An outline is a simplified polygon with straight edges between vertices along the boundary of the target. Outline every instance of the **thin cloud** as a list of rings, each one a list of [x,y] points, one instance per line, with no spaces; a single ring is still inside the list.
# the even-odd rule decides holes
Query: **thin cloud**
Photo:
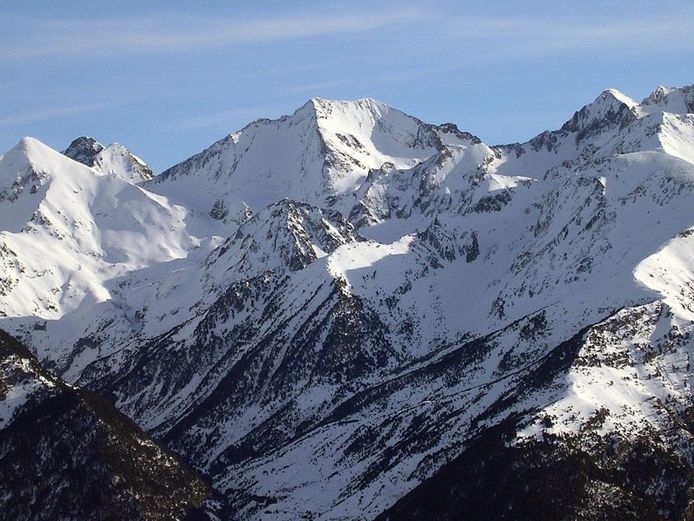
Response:
[[[83,113],[98,111],[108,108],[112,108],[119,104],[116,102],[102,102],[100,103],[93,103],[67,106],[63,107],[50,107],[34,110],[20,114],[12,115],[0,118],[0,126],[9,126],[28,123],[62,117]]]
[[[273,117],[284,109],[286,105],[273,105],[266,104],[247,106],[216,112],[182,120],[172,127],[176,130],[189,130],[222,126],[236,125],[239,126],[247,122],[257,119],[261,114],[272,115],[268,117]],[[235,128],[228,128],[229,132],[237,129]]]
[[[139,20],[52,20],[32,18],[0,18],[3,25],[22,28],[15,34],[20,35],[21,41],[7,42],[0,50],[0,57],[16,59],[43,56],[68,55],[120,55],[130,53],[177,53],[210,50],[245,45],[274,43],[285,40],[363,33],[389,27],[407,25],[422,21],[423,15],[419,10],[407,9],[393,12],[355,15],[321,15],[248,20],[209,18],[179,18]]]
[[[550,48],[578,49],[583,48],[593,48],[600,45],[627,44],[647,40],[666,45],[674,41],[689,45],[693,18],[685,14],[677,20],[662,21],[655,19],[625,19],[615,22],[587,19],[576,19],[568,20],[549,18],[494,18],[480,17],[452,19],[446,20],[441,34],[445,39],[466,40],[493,41],[500,45],[516,40],[531,42],[539,42]]]
[[[131,54],[183,54],[322,37],[360,36],[360,43],[372,42],[368,57],[374,58],[431,52],[435,48],[450,48],[451,43],[460,42],[460,58],[474,62],[487,59],[502,60],[509,56],[520,57],[542,56],[562,52],[579,52],[607,46],[630,48],[648,45],[660,49],[694,46],[690,36],[694,18],[685,12],[676,20],[625,18],[618,21],[586,18],[531,17],[470,16],[462,12],[453,14],[402,6],[399,10],[366,14],[332,13],[259,19],[192,17],[162,17],[52,20],[40,18],[0,17],[3,26],[16,28],[11,34],[6,33],[0,46],[0,60],[49,57],[123,56]],[[405,32],[406,38],[393,36]]]
[[[302,84],[290,87],[286,89],[287,93],[301,94],[302,93],[311,93],[312,95],[318,92],[320,92],[326,89],[330,89],[344,85],[349,82],[345,80],[334,80],[332,81],[328,81],[318,82],[306,84]]]

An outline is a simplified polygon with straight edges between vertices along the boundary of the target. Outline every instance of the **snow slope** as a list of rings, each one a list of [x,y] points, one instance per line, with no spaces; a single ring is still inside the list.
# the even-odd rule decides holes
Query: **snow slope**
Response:
[[[34,344],[41,356],[56,359],[71,351],[90,318],[94,306],[107,305],[111,314],[123,315],[108,283],[113,279],[148,266],[186,257],[201,242],[187,232],[185,222],[186,210],[117,176],[106,174],[72,160],[31,138],[26,138],[0,159],[0,222],[4,223],[0,237],[0,263],[2,270],[0,297],[0,315],[7,317],[36,317],[50,322],[75,311],[75,316],[56,326],[62,331],[45,350]]]

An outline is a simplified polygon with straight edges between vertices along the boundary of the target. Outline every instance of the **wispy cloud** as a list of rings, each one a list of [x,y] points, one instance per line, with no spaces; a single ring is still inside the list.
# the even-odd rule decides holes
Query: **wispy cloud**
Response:
[[[381,13],[363,14],[337,14],[294,17],[290,16],[266,19],[246,19],[190,17],[160,17],[148,19],[64,20],[51,20],[39,18],[0,17],[0,24],[21,27],[21,31],[13,31],[15,41],[6,42],[0,49],[0,56],[6,59],[58,55],[120,55],[128,53],[175,53],[210,50],[242,45],[274,43],[285,40],[326,36],[334,37],[371,31],[381,28],[413,24],[422,20],[423,14],[418,10],[408,8]]]
[[[450,18],[444,21],[440,34],[440,38],[464,41],[485,41],[495,42],[495,46],[502,48],[510,42],[523,42],[526,48],[576,50],[619,44],[637,46],[645,42],[652,42],[658,45],[668,45],[674,42],[692,47],[691,30],[694,17],[683,12],[679,19],[660,20],[655,16],[649,19],[625,17],[617,21],[587,18],[574,18],[570,19],[538,17],[531,18],[469,17]],[[507,47],[510,52],[514,52],[514,47]]]
[[[337,80],[326,81],[296,85],[288,88],[285,92],[295,94],[310,93],[314,95],[323,91],[323,90],[338,87],[347,83],[347,80],[343,79],[335,79]]]
[[[585,17],[536,16],[516,17],[468,15],[463,8],[451,13],[444,10],[403,5],[399,8],[368,13],[322,12],[307,15],[258,18],[190,16],[154,16],[95,19],[58,19],[0,16],[0,24],[14,29],[0,36],[0,59],[7,60],[46,57],[126,56],[130,54],[183,54],[322,37],[328,37],[334,42],[338,37],[359,36],[363,48],[366,42],[377,42],[369,50],[375,56],[402,55],[419,52],[424,53],[440,47],[446,48],[450,57],[456,56],[449,46],[457,41],[462,45],[456,49],[465,60],[503,59],[507,56],[529,56],[596,49],[602,46],[638,47],[647,43],[665,49],[679,46],[694,47],[694,40],[690,38],[694,15],[686,11],[677,19],[645,18],[637,13],[631,19],[628,14],[619,20]]]
[[[83,113],[92,112],[115,107],[121,103],[116,102],[99,102],[58,107],[45,107],[18,114],[6,116],[0,118],[0,126],[9,126],[28,123],[62,117]]]
[[[261,105],[250,105],[206,114],[182,120],[174,125],[172,129],[179,130],[189,130],[221,126],[237,125],[254,120],[263,115],[270,117],[274,117],[287,107],[283,104],[263,104]]]

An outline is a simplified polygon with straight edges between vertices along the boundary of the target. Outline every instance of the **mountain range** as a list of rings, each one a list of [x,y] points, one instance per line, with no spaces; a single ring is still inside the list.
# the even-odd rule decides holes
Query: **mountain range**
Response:
[[[611,88],[580,109],[557,130],[543,132],[527,142],[491,146],[453,124],[431,125],[375,100],[337,101],[313,98],[288,117],[257,120],[158,175],[124,146],[80,136],[61,153],[29,137],[0,157],[0,330],[0,417],[0,509],[16,519],[548,519],[688,519],[694,515],[694,404],[692,400],[694,325],[694,86],[658,89],[640,103]],[[87,464],[104,486],[96,490],[76,472]]]

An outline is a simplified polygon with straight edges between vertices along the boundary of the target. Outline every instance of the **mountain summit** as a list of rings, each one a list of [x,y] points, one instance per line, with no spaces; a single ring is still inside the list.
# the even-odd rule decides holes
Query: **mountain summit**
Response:
[[[440,127],[429,125],[375,100],[337,101],[312,98],[292,115],[275,120],[258,120],[219,141],[193,157],[167,170],[151,182],[152,189],[186,205],[196,207],[206,214],[218,198],[222,200],[234,216],[244,213],[247,207],[255,211],[283,197],[329,205],[334,198],[354,192],[365,179],[369,172],[386,164],[398,168],[410,168],[435,153],[447,144],[464,144],[480,141],[470,134],[460,132],[452,125]]]
[[[105,147],[93,138],[82,136],[72,141],[63,154],[78,162],[94,168],[104,173],[118,176],[125,180],[135,183],[148,180],[153,177],[153,173],[146,163],[132,153],[122,145],[115,143]]]

